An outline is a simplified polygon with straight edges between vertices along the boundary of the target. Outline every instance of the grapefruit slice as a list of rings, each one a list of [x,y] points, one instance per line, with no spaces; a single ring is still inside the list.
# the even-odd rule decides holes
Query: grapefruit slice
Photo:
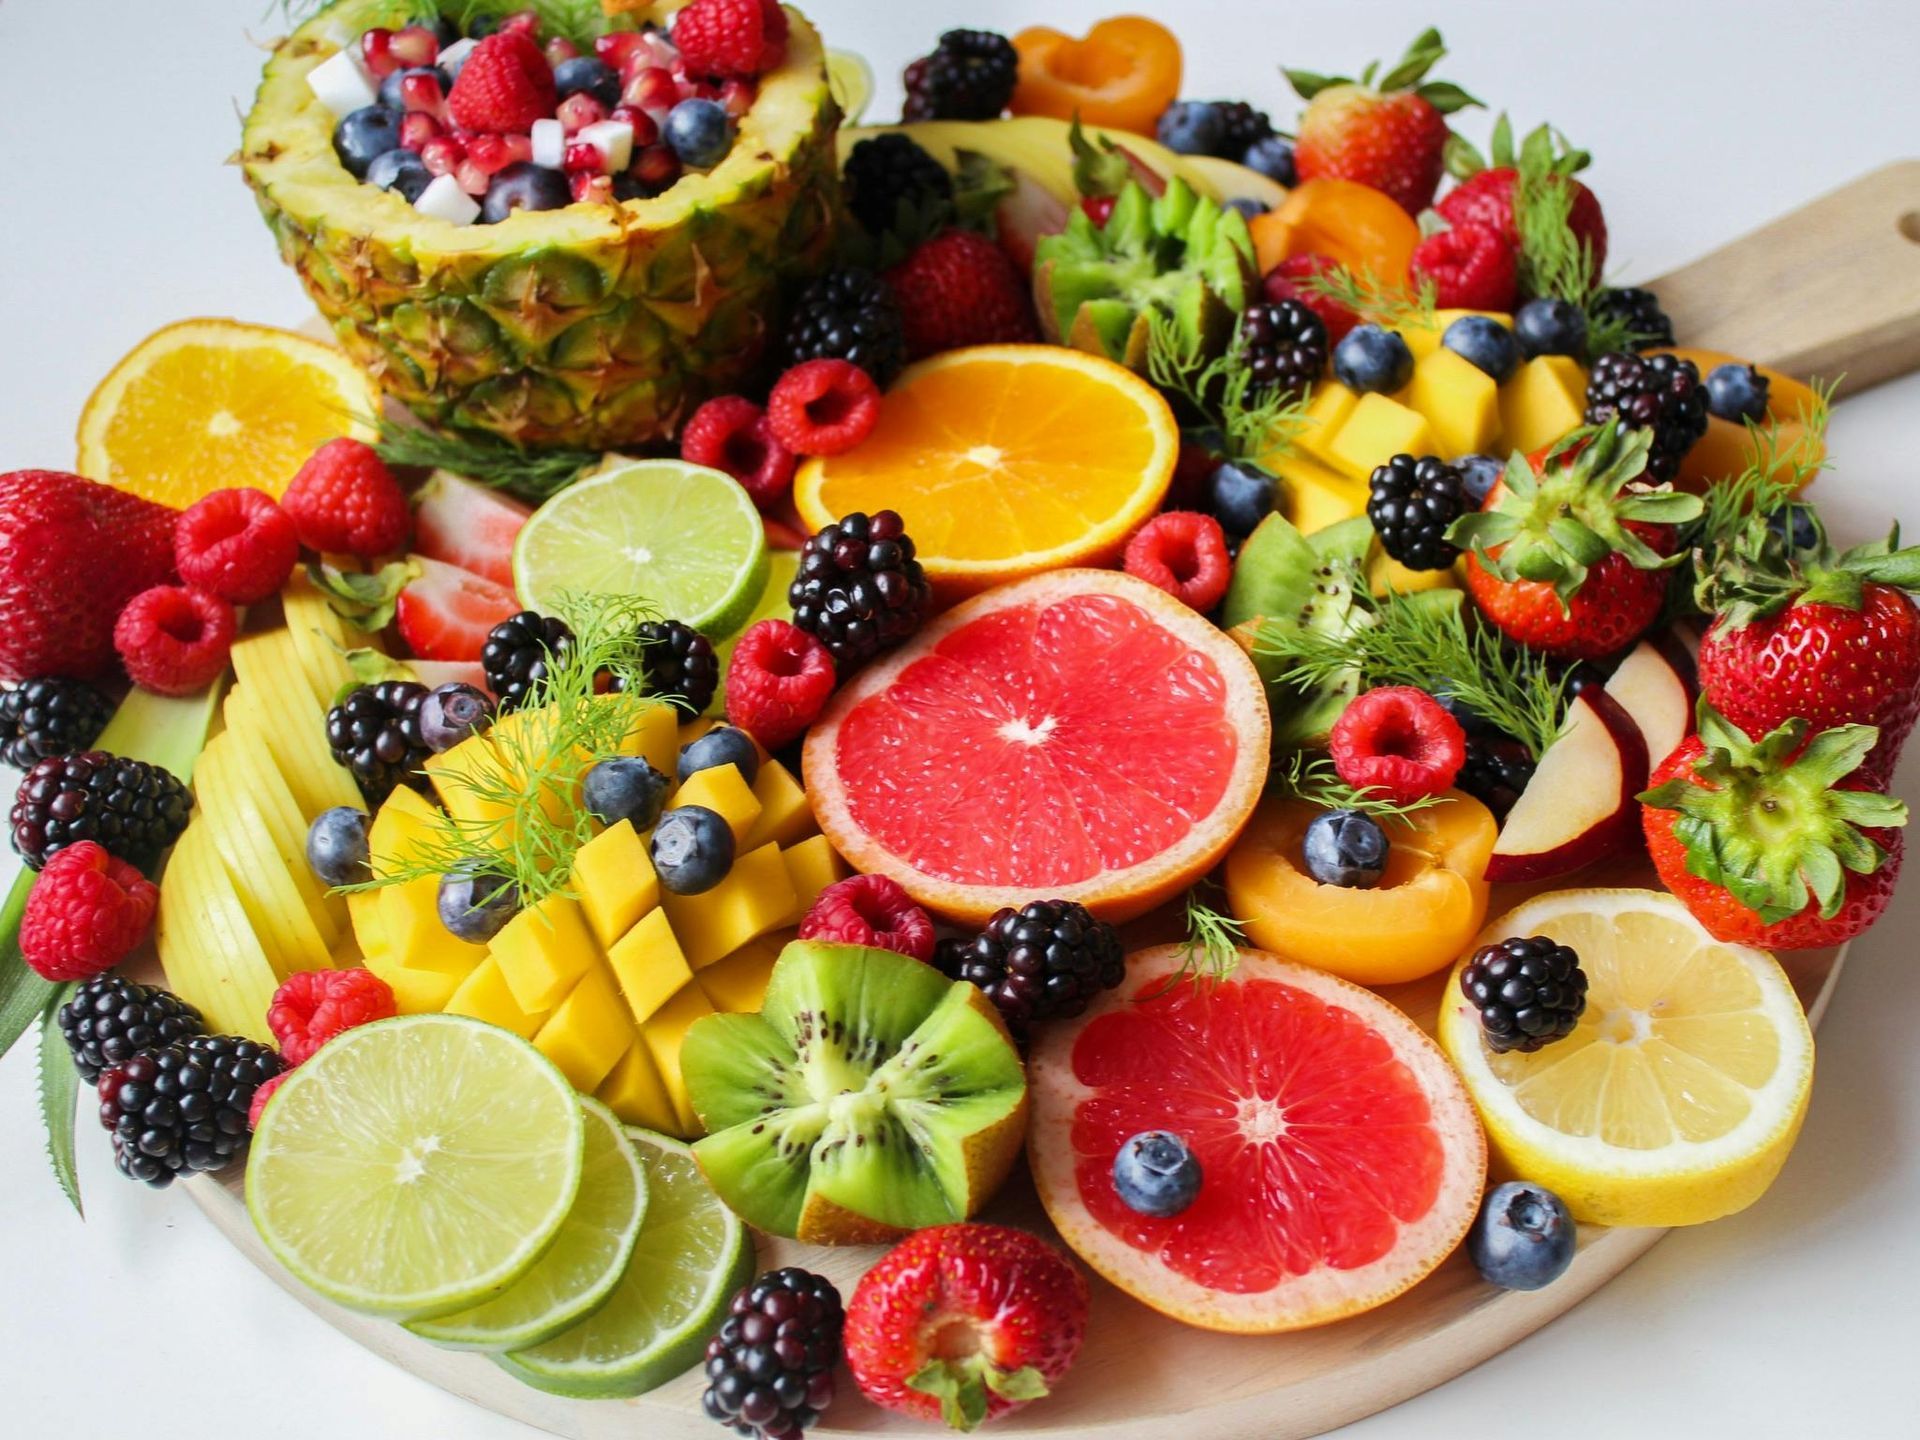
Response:
[[[1259,677],[1243,651],[1204,618],[1152,585],[1116,571],[1065,570],[999,587],[950,610],[902,649],[865,669],[841,691],[809,733],[804,752],[806,786],[820,824],[836,849],[860,871],[892,876],[922,904],[958,922],[983,923],[997,909],[1043,896],[1077,900],[1108,920],[1130,919],[1180,892],[1222,858],[1251,814],[1267,775],[1270,727]]]
[[[1226,981],[1178,980],[1186,947],[1167,945],[1131,956],[1127,984],[1107,992],[1078,1020],[1047,1029],[1031,1054],[1029,1158],[1041,1201],[1062,1237],[1090,1266],[1125,1291],[1174,1319],[1209,1330],[1272,1334],[1326,1323],[1381,1305],[1424,1278],[1456,1247],[1474,1218],[1485,1182],[1486,1144],[1464,1087],[1436,1045],[1391,1003],[1344,980],[1255,951],[1241,951],[1238,970]],[[1186,1211],[1166,1219],[1139,1215],[1119,1201],[1112,1179],[1113,1158],[1127,1138],[1148,1130],[1167,1130],[1184,1138],[1203,1166],[1200,1195]]]

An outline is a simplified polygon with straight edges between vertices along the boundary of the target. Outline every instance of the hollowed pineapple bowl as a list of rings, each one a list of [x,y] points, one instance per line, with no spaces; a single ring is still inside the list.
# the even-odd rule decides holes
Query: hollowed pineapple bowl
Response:
[[[728,157],[706,174],[690,172],[657,198],[517,214],[497,224],[463,226],[419,213],[400,195],[358,182],[340,163],[331,144],[335,117],[310,91],[307,74],[367,27],[405,25],[418,11],[404,0],[338,0],[276,45],[245,126],[241,159],[245,175],[286,259],[341,342],[390,397],[437,426],[492,432],[524,445],[606,449],[668,437],[705,398],[738,387],[759,361],[784,280],[820,269],[832,240],[836,195],[835,133],[840,116],[828,89],[821,39],[794,11],[784,66],[764,76]]]

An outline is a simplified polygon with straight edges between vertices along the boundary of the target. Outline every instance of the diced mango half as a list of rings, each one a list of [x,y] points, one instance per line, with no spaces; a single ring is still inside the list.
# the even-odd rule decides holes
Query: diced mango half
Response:
[[[624,820],[594,838],[575,853],[571,877],[594,937],[602,948],[609,947],[658,904],[661,888],[646,845],[630,821]]]
[[[1499,389],[1492,377],[1450,349],[1438,348],[1416,362],[1407,402],[1426,417],[1440,448],[1437,453],[1448,460],[1467,454],[1492,453],[1500,432]]]
[[[1303,427],[1298,433],[1297,444],[1322,459],[1332,459],[1332,445],[1336,436],[1354,411],[1359,399],[1356,393],[1337,381],[1322,381],[1313,387],[1305,414]]]
[[[496,959],[490,956],[471,971],[444,1006],[447,1013],[469,1016],[514,1032],[531,1040],[547,1020],[547,1013],[528,1014],[517,1004]]]
[[[635,1025],[643,1024],[693,978],[691,969],[664,911],[655,908],[610,947],[607,959]]]
[[[670,1134],[680,1131],[680,1123],[664,1080],[648,1046],[636,1036],[632,1044],[595,1093],[623,1123]]]
[[[677,713],[671,705],[657,702],[639,710],[630,729],[618,746],[619,754],[644,759],[656,770],[671,779],[675,776],[679,743],[678,736]]]
[[[600,956],[580,905],[569,896],[555,894],[512,917],[493,938],[490,951],[498,963],[516,1004],[531,1015],[554,1008]]]
[[[1297,451],[1273,458],[1272,467],[1284,482],[1284,503],[1288,519],[1305,535],[1365,513],[1369,492],[1368,485],[1336,470],[1302,452]]]
[[[1369,480],[1374,469],[1401,453],[1421,456],[1436,453],[1433,431],[1426,417],[1402,402],[1372,393],[1361,396],[1343,425],[1338,428],[1324,456],[1336,467],[1363,483]]]
[[[424,765],[442,805],[464,830],[477,831],[509,821],[516,808],[499,797],[500,789],[511,784],[505,766],[489,735],[476,733],[445,752],[431,756]]]
[[[762,807],[752,787],[748,785],[737,766],[730,764],[698,771],[681,784],[672,801],[672,808],[700,806],[719,814],[727,823],[733,834],[737,853],[746,850],[745,841],[759,819]]]
[[[816,835],[781,852],[781,861],[794,896],[790,923],[797,923],[811,908],[822,890],[850,874],[844,862],[824,835]]]
[[[759,817],[738,847],[749,851],[769,842],[785,846],[797,843],[816,831],[817,826],[811,806],[801,785],[787,769],[776,761],[763,761],[752,792],[761,807]]]
[[[1584,422],[1586,373],[1578,363],[1568,356],[1544,355],[1524,362],[1500,389],[1501,425],[1509,449],[1529,453],[1555,442]]]
[[[691,967],[696,971],[728,954],[765,932],[791,922],[797,903],[797,893],[779,847],[770,844],[737,857],[731,871],[718,885],[698,895],[663,894],[661,903]]]
[[[367,957],[366,968],[387,982],[394,993],[397,1011],[404,1014],[433,1013],[444,1010],[464,977],[446,972],[410,968],[394,963],[391,952],[383,958]]]
[[[698,984],[687,984],[641,1027],[640,1036],[658,1070],[669,1096],[676,1122],[674,1134],[693,1136],[700,1133],[699,1120],[692,1108],[680,1070],[680,1055],[687,1032],[696,1021],[715,1011]]]
[[[715,1009],[725,1013],[757,1013],[761,1008],[774,964],[788,941],[794,937],[793,930],[782,930],[758,938],[701,971],[696,979]]]
[[[451,976],[457,981],[470,973],[486,956],[486,947],[456,937],[442,922],[439,911],[439,881],[433,877],[422,877],[405,883],[382,886],[378,891],[382,923],[393,959],[409,968]]]
[[[595,1090],[632,1045],[633,1028],[606,968],[597,965],[588,970],[532,1039],[537,1048],[557,1065],[576,1089],[588,1094]]]

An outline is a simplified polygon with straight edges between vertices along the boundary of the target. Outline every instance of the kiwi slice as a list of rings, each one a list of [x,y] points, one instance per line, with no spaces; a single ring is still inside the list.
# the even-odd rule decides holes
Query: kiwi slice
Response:
[[[870,1243],[929,1226],[961,1221],[977,1211],[1004,1179],[1023,1141],[1027,1089],[1021,1059],[996,1010],[976,986],[949,980],[926,964],[885,950],[796,940],[781,953],[758,1015],[715,1014],[691,1026],[681,1054],[682,1072],[693,1107],[710,1134],[692,1147],[702,1170],[730,1209],[762,1231],[817,1243]]]

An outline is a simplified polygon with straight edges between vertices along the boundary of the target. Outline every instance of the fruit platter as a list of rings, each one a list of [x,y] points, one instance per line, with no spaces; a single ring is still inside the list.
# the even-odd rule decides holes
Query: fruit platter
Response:
[[[0,760],[20,774],[8,834],[24,868],[0,912],[0,1049],[36,1043],[51,1176],[79,1208],[76,1150],[100,1145],[128,1180],[183,1189],[241,1252],[360,1344],[475,1402],[566,1437],[1005,1432],[1303,1437],[1377,1411],[1472,1367],[1591,1294],[1660,1237],[1762,1204],[1806,1118],[1819,1017],[1846,953],[1893,896],[1909,812],[1888,788],[1920,708],[1920,547],[1834,541],[1818,508],[1834,399],[1920,362],[1914,345],[1860,328],[1756,335],[1737,311],[1803,215],[1664,279],[1620,277],[1588,150],[1455,84],[1437,29],[1393,55],[1284,56],[1271,94],[1215,100],[1161,20],[932,34],[881,118],[870,63],[776,0],[327,0],[290,6],[243,119],[234,165],[316,320],[303,331],[188,317],[148,337],[103,377],[78,419],[74,470],[0,473]],[[1865,207],[1906,168],[1820,204]]]

